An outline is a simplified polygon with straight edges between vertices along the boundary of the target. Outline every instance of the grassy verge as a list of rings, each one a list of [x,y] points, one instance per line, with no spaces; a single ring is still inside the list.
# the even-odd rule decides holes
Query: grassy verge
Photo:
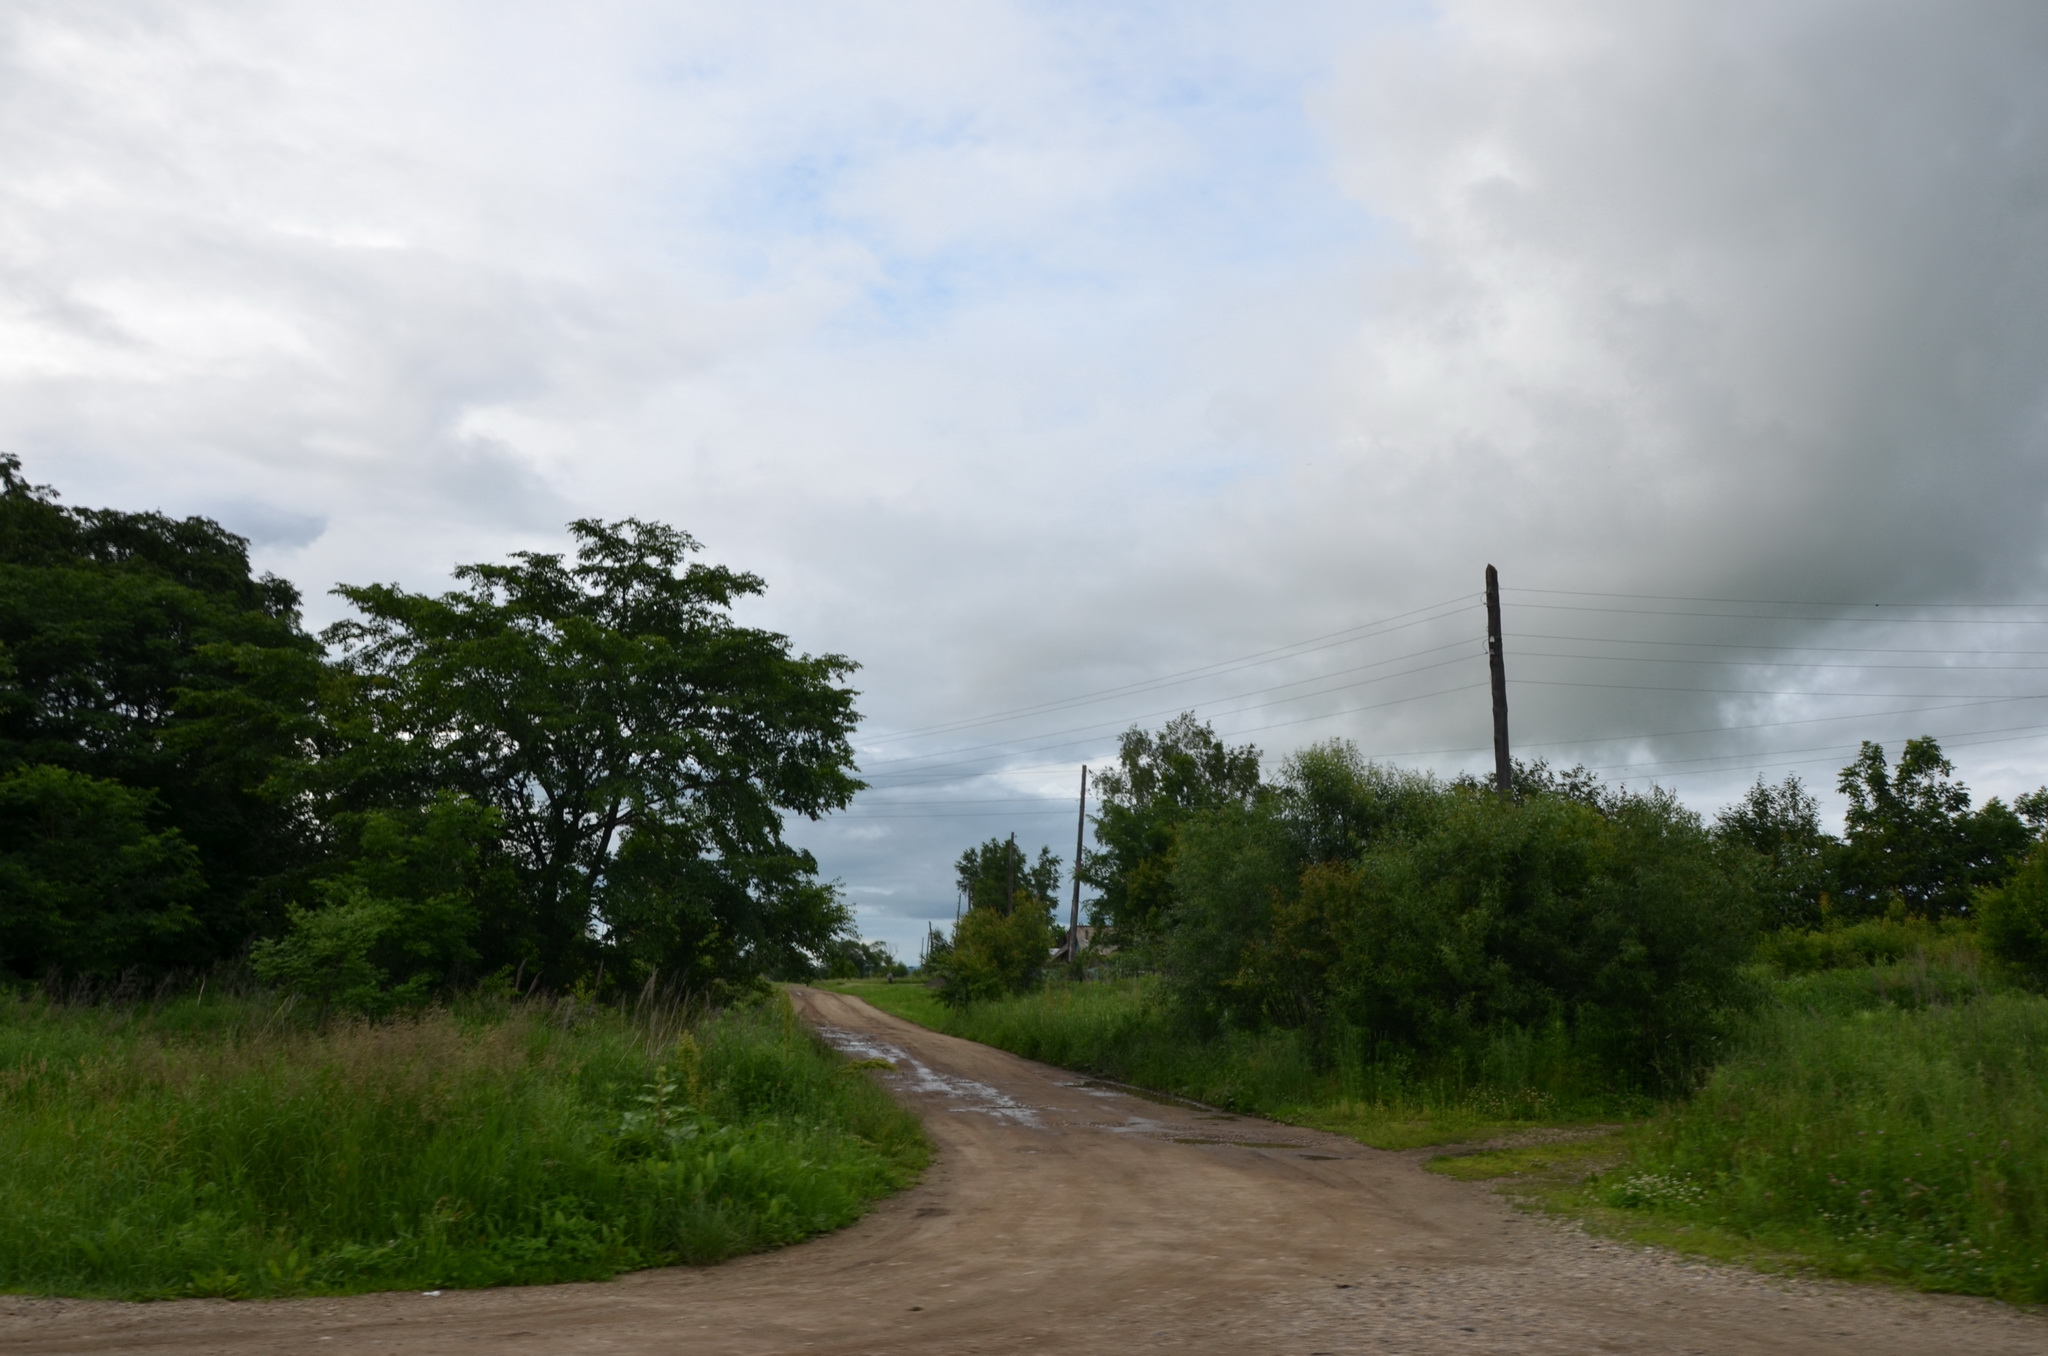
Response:
[[[76,1008],[0,999],[0,1290],[134,1299],[183,1295],[272,1296],[592,1279],[653,1265],[716,1260],[842,1226],[918,1173],[926,1148],[915,1121],[806,1033],[781,1003],[658,1029],[573,1001],[432,1012],[378,1024],[293,1022],[288,1003],[208,999],[140,1009]]]
[[[935,991],[914,980],[893,982],[883,979],[820,980],[815,986],[860,997],[880,1010],[933,1029],[944,1030],[950,1010],[939,1000]]]
[[[1605,1232],[1726,1260],[2036,1303],[2048,1301],[2048,998],[1987,988],[1970,947],[1951,945],[1930,964],[1928,953],[1782,980],[1732,1055],[1696,1094],[1606,1143],[1438,1159],[1431,1168],[1467,1179],[1494,1179],[1533,1205],[1578,1216]]]
[[[1840,1010],[1841,988],[1803,981],[1762,1019],[1739,1055],[1721,1068],[1697,1095],[1646,1126],[1625,1167],[1601,1178],[1597,1194],[1603,1204],[1670,1221],[1737,1233],[1771,1248],[1807,1257],[1835,1275],[1899,1279],[1919,1287],[2048,1302],[2048,998],[1990,993],[1963,1004]]]
[[[1172,1020],[1144,980],[1052,985],[1035,994],[977,1004],[956,1013],[921,986],[866,980],[829,984],[911,1021],[1045,1062],[1222,1107],[1343,1134],[1375,1147],[1391,1149],[1472,1141],[1529,1128],[1578,1125],[1646,1114],[1650,1107],[1644,1099],[1579,1091],[1569,1059],[1536,1043],[1491,1051],[1491,1065],[1425,1071],[1351,1058],[1317,1061],[1299,1033],[1274,1031],[1196,1038]]]

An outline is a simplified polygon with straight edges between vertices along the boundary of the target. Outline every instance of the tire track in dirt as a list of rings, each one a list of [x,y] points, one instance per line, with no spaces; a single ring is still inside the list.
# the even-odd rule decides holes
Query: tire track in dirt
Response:
[[[797,987],[791,998],[826,1038],[856,1057],[890,1059],[883,1081],[923,1117],[939,1153],[925,1180],[843,1232],[789,1249],[708,1268],[663,1268],[597,1284],[272,1302],[183,1301],[147,1304],[0,1299],[0,1346],[13,1353],[685,1353],[907,1353],[1169,1350],[1179,1353],[1476,1353],[1591,1352],[1814,1353],[2048,1353],[2048,1317],[1980,1301],[1772,1278],[1591,1239],[1565,1226],[1519,1213],[1491,1191],[1422,1172],[1423,1154],[1381,1153],[1334,1136],[1140,1097],[893,1018],[849,996]]]

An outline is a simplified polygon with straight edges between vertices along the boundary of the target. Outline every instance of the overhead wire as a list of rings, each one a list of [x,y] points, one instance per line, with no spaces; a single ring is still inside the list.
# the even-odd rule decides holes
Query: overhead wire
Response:
[[[1033,740],[1127,725],[1131,722],[1174,713],[1191,707],[1178,703],[1173,706],[1132,716],[1092,722],[1085,725],[1007,740],[998,740],[925,754],[883,760],[866,766],[879,768],[906,763],[921,763],[979,749],[1007,747]],[[1328,679],[1452,648],[1475,646],[1477,641],[1466,639],[1446,645],[1437,646],[1331,674],[1297,680],[1220,698],[1210,702],[1193,704],[1193,708],[1214,707],[1224,703],[1324,681]],[[1303,693],[1271,703],[1259,703],[1233,710],[1250,710],[1388,681],[1449,666],[1478,656],[1462,655],[1404,670]]]
[[[1775,600],[1607,591],[1551,589],[1503,585],[1501,593],[1532,593],[1554,596],[1621,598],[1638,600],[1719,603],[1735,605],[1858,608],[1909,607],[1951,609],[1987,609],[2020,608],[2048,609],[2048,602],[2019,602],[2007,600],[1984,602],[1950,602]]]
[[[1818,617],[1789,614],[1771,614],[1687,611],[1676,609],[1642,609],[1570,604],[1523,602],[1521,607],[1557,611],[1591,612],[1604,614],[1685,617],[1715,619],[1819,622],[1833,624],[1849,623],[1899,625],[1961,625],[1968,626],[2001,625],[2048,626],[2048,618],[1999,620],[1995,622],[1974,618],[1904,618],[1885,616]]]
[[[1203,711],[1212,722],[1444,668],[1476,656],[1463,655],[1343,684],[1330,680],[1476,643],[1476,638],[1432,646],[1327,673],[1111,720],[876,762],[876,791],[966,784],[1021,773],[1069,768],[1072,760],[987,767],[1016,755],[1047,754],[1100,742],[1107,729],[1189,708]],[[2048,625],[2048,619],[1907,616],[1910,610],[2048,610],[2048,603],[1843,603],[1519,588],[1513,594],[1825,611],[1841,616],[1516,601],[1519,608],[1629,617],[1804,623],[1824,626],[1877,622],[1898,627]],[[1520,743],[1525,750],[1711,736],[1854,720],[1872,721],[2048,699],[2048,694],[1859,691],[1658,684],[1516,677],[1517,686],[1731,696],[1910,701],[1921,704],[1884,710]],[[1038,716],[1217,677],[1453,618],[1472,604],[1469,594],[1302,641],[1115,687],[881,736],[873,742],[888,744]],[[1971,662],[1927,664],[1592,653],[1531,649],[1515,651],[1517,660],[1686,664],[1724,668],[1999,674],[2048,671],[2048,665]],[[1650,647],[1731,654],[1954,655],[1955,647],[1811,645],[1734,640],[1696,641],[1534,632],[1510,632],[1507,639],[1605,647]],[[876,799],[844,818],[964,818],[1003,814],[1068,814],[1071,807],[1028,796],[910,801]],[[1851,749],[1848,743],[1787,750],[1755,749],[1682,758],[1606,764],[1588,770],[1622,773],[1659,768],[1672,777],[1725,773],[1737,765],[1769,767],[1820,761],[1816,758],[1782,760],[1778,755]],[[1478,682],[1220,731],[1227,738],[1325,720],[1483,688]],[[1488,745],[1379,752],[1372,757],[1435,756],[1483,752]],[[1986,740],[1997,731],[1952,735],[1959,747],[2038,737],[2032,733]],[[2048,649],[1971,649],[1980,658],[2048,656]],[[1247,698],[1290,692],[1288,696],[1243,705]],[[2047,726],[2010,726],[2004,731],[2043,731]]]
[[[1472,606],[1474,595],[1463,595],[1298,642],[1171,674],[1061,699],[877,736],[871,742],[887,743],[1038,714],[1188,682],[1377,637],[1456,615],[1441,609]],[[1438,616],[1421,616],[1434,611]]]

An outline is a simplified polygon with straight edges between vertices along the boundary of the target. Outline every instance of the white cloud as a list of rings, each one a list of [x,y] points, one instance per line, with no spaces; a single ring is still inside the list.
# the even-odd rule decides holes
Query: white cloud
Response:
[[[1031,4],[263,4],[48,0],[0,16],[0,442],[75,500],[219,513],[314,596],[337,578],[432,585],[451,562],[552,541],[575,513],[669,518],[773,586],[757,617],[862,660],[878,770],[891,732],[1173,672],[1473,590],[1488,558],[1516,585],[1744,597],[2011,597],[2040,587],[2047,387],[2038,360],[2048,287],[2048,18],[2022,3],[1448,3],[1435,9]],[[1824,691],[2026,690],[2032,676],[1542,660],[1518,643],[1516,734],[1531,744],[1810,717],[1845,709],[1831,699],[1542,687],[1541,678]],[[1065,852],[1066,812],[995,804],[984,819],[850,819],[811,836],[872,908],[944,912],[947,863],[968,838],[1034,824]],[[1376,704],[1466,680],[1456,667],[1224,717],[1275,748],[1337,732],[1387,750],[1483,744],[1485,708],[1469,694]],[[1466,619],[949,738],[971,744],[1224,697],[1466,635]],[[1679,640],[1837,644],[1836,628],[1542,611],[1520,594],[1510,627]],[[1554,748],[1614,763],[1917,731],[1854,723]],[[1061,796],[1094,743],[1032,756],[997,781],[897,798]],[[1988,787],[2041,779],[2029,746],[1989,745],[1966,766]],[[1929,715],[1945,734],[2024,725],[2026,704]]]

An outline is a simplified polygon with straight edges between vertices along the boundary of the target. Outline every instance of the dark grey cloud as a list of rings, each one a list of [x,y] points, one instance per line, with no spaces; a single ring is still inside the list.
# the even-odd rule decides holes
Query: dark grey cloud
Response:
[[[1526,749],[1668,782],[1708,806],[1762,768],[1826,778],[1845,744],[1930,730],[1957,743],[1982,788],[2042,781],[2039,702],[1961,703],[2031,695],[2048,640],[2023,612],[1872,614],[1515,591],[1537,589],[1765,600],[1943,602],[2041,597],[2048,379],[2038,359],[2048,300],[2048,18],[2033,4],[1794,0],[1642,5],[1606,0],[1359,6],[1051,7],[1012,3],[531,6],[29,0],[0,15],[0,442],[77,501],[217,512],[303,587],[317,622],[337,579],[438,586],[451,563],[555,544],[572,515],[670,519],[772,586],[747,617],[860,660],[870,798],[806,834],[878,931],[905,946],[950,904],[949,862],[967,843],[1002,832],[1070,854],[1072,781],[1126,723],[1191,706],[1275,754],[1332,735],[1449,772],[1485,762],[1474,594],[1487,560],[1508,580],[1515,734]],[[1441,617],[1370,635],[1343,628],[1458,598]],[[1087,705],[1045,704],[1140,683]]]

